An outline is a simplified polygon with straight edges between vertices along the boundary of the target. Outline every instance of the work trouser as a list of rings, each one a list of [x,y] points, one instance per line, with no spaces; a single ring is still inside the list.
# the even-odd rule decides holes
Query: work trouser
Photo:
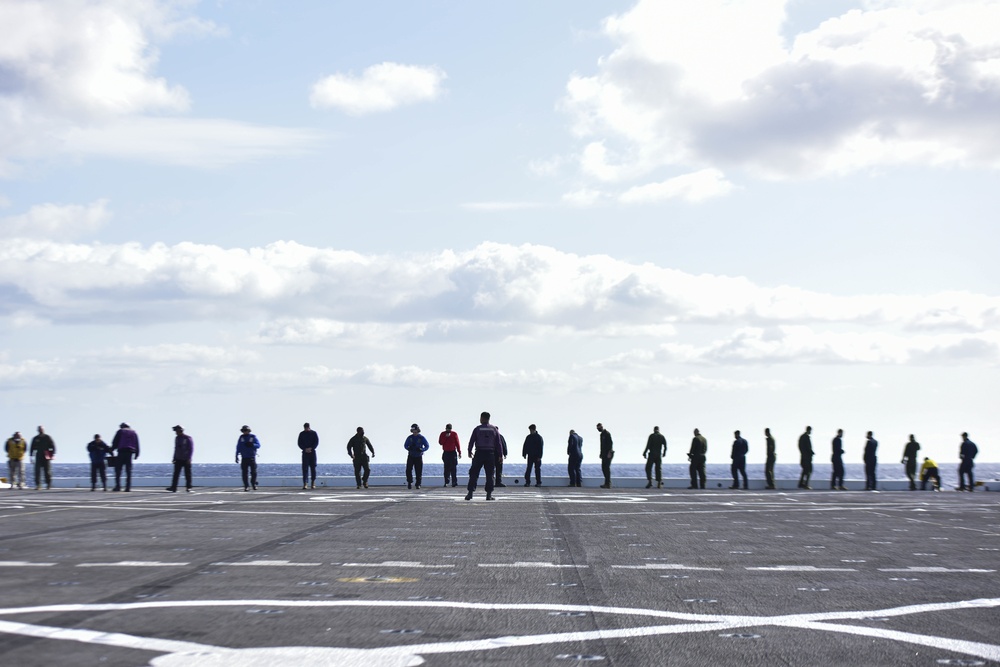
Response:
[[[103,457],[98,461],[91,461],[90,477],[93,490],[96,486],[98,478],[106,489],[107,484],[107,472],[105,459]]]
[[[844,486],[844,479],[845,471],[844,464],[841,457],[838,456],[832,459],[832,467],[833,471],[831,481],[831,488],[839,488]]]
[[[923,471],[921,475],[921,490],[926,490],[927,481],[930,479],[934,479],[934,489],[939,489],[941,484],[941,480],[938,469],[937,467],[932,467]]]
[[[415,482],[418,487],[422,484],[422,473],[423,461],[421,456],[411,456],[413,455],[407,457],[406,466],[406,479],[408,484],[412,484],[414,481],[414,471],[415,473]]]
[[[569,485],[576,486],[582,486],[582,473],[581,469],[582,463],[582,457],[569,456],[568,465]]]
[[[771,489],[775,488],[774,469],[776,457],[770,456],[766,458],[765,469],[766,486]]]
[[[689,468],[691,483],[691,487],[696,488],[705,489],[706,483],[706,470],[705,472],[706,457],[702,456],[692,456]]]
[[[358,456],[356,455],[353,460],[355,478],[357,486],[367,485],[370,474],[369,456]]]
[[[877,484],[876,475],[877,463],[877,459],[865,459],[866,479],[866,490],[876,490]]]
[[[241,459],[241,474],[243,483],[245,488],[250,486],[257,487],[257,466],[255,457],[251,457],[243,456]]]
[[[120,490],[121,486],[121,477],[123,468],[126,473],[126,481],[125,490],[130,492],[132,473],[134,451],[130,449],[122,449],[117,452],[115,468],[115,490]]]
[[[8,463],[9,471],[9,482],[11,487],[18,486],[18,489],[24,485],[24,464],[22,459],[9,459]]]
[[[541,485],[541,457],[529,455],[527,458],[527,463],[525,471],[525,486],[529,485],[531,472],[532,468],[534,468],[536,484]]]
[[[476,449],[470,466],[468,488],[469,493],[474,492],[477,486],[480,473],[485,469],[485,488],[487,495],[491,494],[494,488],[494,480],[496,460],[497,458],[494,452],[490,450],[483,451]]]
[[[192,487],[192,470],[191,459],[177,459],[173,461],[174,467],[172,477],[172,482],[170,488],[176,490],[179,482],[181,472],[183,471],[185,478],[186,488],[190,490]]]
[[[611,486],[611,468],[612,456],[602,457],[601,461],[601,465],[602,471],[604,478],[604,482],[606,486]]]
[[[503,467],[504,463],[504,458],[501,453],[495,456],[494,470],[495,476],[495,485],[499,485],[502,484]]]
[[[311,484],[315,485],[316,476],[317,456],[315,450],[311,452],[302,452],[302,473],[303,485]]]
[[[662,458],[649,456],[646,461],[645,468],[646,477],[648,482],[652,482],[654,469],[655,469],[655,478],[658,483],[662,481]]]
[[[804,459],[800,461],[801,471],[798,487],[803,488],[809,486],[813,468],[812,459]]]
[[[41,453],[35,457],[35,462],[34,466],[35,470],[35,482],[36,488],[41,488],[41,480],[44,472],[45,483],[47,487],[51,487],[51,482],[52,478],[51,471],[51,460],[43,457],[45,456]]]
[[[973,462],[970,460],[963,460],[958,469],[959,479],[959,485],[960,489],[966,489],[965,478],[967,475],[968,479],[968,490],[972,491],[974,489]]]
[[[739,486],[739,480],[738,476],[742,474],[743,483],[743,487],[747,489],[748,485],[746,470],[746,462],[745,458],[733,459],[731,466],[731,472],[733,479],[733,486]]]
[[[457,467],[458,455],[457,451],[444,451],[442,454],[442,459],[444,466],[444,481],[445,485],[452,484],[453,486],[457,486]]]

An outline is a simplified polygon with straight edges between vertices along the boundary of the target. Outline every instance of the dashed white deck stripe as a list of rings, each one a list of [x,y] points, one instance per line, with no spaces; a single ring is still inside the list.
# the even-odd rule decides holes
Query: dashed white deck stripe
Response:
[[[561,564],[546,562],[533,562],[520,561],[511,563],[482,563],[478,564],[479,567],[494,568],[549,568],[584,569],[588,567],[587,565]]]
[[[170,562],[148,561],[119,561],[117,562],[78,563],[75,567],[165,567],[186,566],[190,563],[184,562]]]
[[[722,571],[723,568],[716,568],[691,566],[680,564],[648,563],[641,565],[611,565],[613,569],[657,570],[685,570],[708,571]]]
[[[252,561],[228,562],[213,562],[212,565],[221,566],[251,566],[274,567],[317,567],[322,565],[322,563],[302,563],[292,562],[285,560],[254,560]]]
[[[746,567],[745,570],[756,571],[791,572],[856,572],[856,568],[832,568],[818,567],[807,565],[781,565],[777,566]]]

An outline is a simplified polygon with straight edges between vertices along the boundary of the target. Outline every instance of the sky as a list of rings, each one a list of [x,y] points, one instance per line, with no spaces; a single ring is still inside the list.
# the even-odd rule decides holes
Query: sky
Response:
[[[980,445],[980,460],[998,460],[1000,362],[1000,178],[1000,2],[984,0],[803,0],[404,2],[81,0],[0,0],[0,429],[31,436],[40,423],[54,437],[61,462],[81,462],[94,432],[109,439],[123,420],[139,431],[145,462],[170,461],[175,423],[195,438],[197,462],[230,462],[243,423],[260,436],[262,463],[294,463],[303,421],[319,432],[321,463],[347,463],[346,441],[362,425],[377,449],[374,463],[403,461],[410,424],[418,423],[434,447],[446,422],[465,438],[487,409],[519,459],[521,442],[533,422],[546,440],[546,463],[562,462],[569,428],[584,436],[585,461],[597,462],[597,422],[613,433],[617,462],[637,462],[654,424],[668,437],[667,462],[683,462],[694,427],[707,435],[710,463],[726,463],[735,429],[749,439],[751,463],[764,460],[763,428],[772,428],[780,462],[796,462],[798,435],[810,424],[818,462],[828,460],[830,438],[843,427],[847,462],[860,462],[866,431],[873,430],[886,464],[893,464],[911,432],[938,462],[954,462],[963,430]]]

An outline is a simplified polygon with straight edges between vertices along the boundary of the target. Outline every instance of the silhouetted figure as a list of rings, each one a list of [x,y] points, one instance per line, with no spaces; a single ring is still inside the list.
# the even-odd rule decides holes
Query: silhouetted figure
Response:
[[[574,487],[582,487],[582,474],[581,470],[583,455],[582,449],[583,439],[576,431],[570,428],[568,439],[567,453],[568,457],[568,464],[569,486]]]
[[[319,442],[318,433],[311,429],[310,423],[304,423],[303,429],[298,436],[297,445],[301,452],[302,477],[303,483],[303,490],[306,490],[308,485],[315,490],[315,486],[317,463],[317,450]]]
[[[920,445],[915,439],[915,435],[909,434],[909,440],[904,447],[901,463],[905,464],[905,471],[906,475],[909,480],[909,486],[910,490],[917,490],[916,482],[917,468],[917,453],[920,449]]]
[[[813,468],[813,459],[814,453],[811,442],[811,426],[807,426],[804,433],[799,438],[798,445],[800,453],[800,462],[801,470],[798,488],[802,489],[811,490],[810,484],[810,480]]]
[[[655,467],[655,476],[657,484],[657,488],[662,488],[662,460],[666,453],[667,449],[667,442],[664,436],[661,434],[658,426],[654,426],[653,432],[648,436],[646,446],[643,452],[643,456],[646,460],[645,470],[647,478],[647,489],[652,487],[653,473]]]
[[[706,481],[706,476],[707,440],[704,436],[700,434],[699,429],[695,428],[693,432],[694,436],[687,456],[690,463],[689,468],[691,483],[689,489],[705,489]]]
[[[368,488],[368,482],[370,475],[369,450],[373,459],[375,454],[374,449],[370,441],[365,435],[364,428],[359,426],[356,430],[356,434],[350,438],[347,444],[347,451],[353,463],[357,489]]]
[[[961,462],[958,470],[960,483],[959,490],[963,490],[974,491],[974,477],[973,473],[974,463],[974,459],[978,453],[978,449],[975,443],[970,440],[967,433],[962,433],[962,440],[959,453]],[[968,485],[966,486],[965,482],[966,476],[968,479]]]
[[[503,435],[501,433],[499,437],[500,446],[496,451],[496,457],[494,470],[495,472],[495,487],[506,487],[506,484],[502,482],[504,460],[508,455],[508,450],[506,441]],[[497,427],[498,434],[500,429]]]
[[[774,469],[776,460],[775,441],[771,434],[769,428],[765,428],[766,446],[766,457],[765,468],[766,488],[771,490],[776,489],[774,474]]]
[[[107,458],[111,451],[111,447],[101,438],[100,434],[95,434],[93,440],[87,445],[87,449],[91,464],[90,472],[91,482],[91,491],[95,491],[98,479],[100,479],[104,491],[107,491]]]
[[[174,450],[172,460],[174,466],[171,486],[166,489],[176,493],[181,472],[184,473],[187,493],[192,491],[192,463],[194,447],[193,439],[184,433],[183,427],[176,424],[173,428],[175,435]]]
[[[600,455],[602,470],[605,482],[600,488],[611,489],[611,463],[614,455],[613,442],[610,432],[601,425],[603,424],[597,423],[596,428],[600,434]]]
[[[866,474],[866,490],[875,491],[877,487],[876,479],[877,453],[878,442],[873,437],[873,432],[869,431],[866,435],[866,442],[864,450],[864,459]]]
[[[832,458],[831,456],[832,467],[831,490],[846,490],[844,482],[845,469],[842,456],[844,452],[842,440],[843,434],[843,429],[838,429],[837,434],[832,442]]]
[[[739,489],[739,482],[738,475],[742,475],[744,491],[748,489],[748,482],[746,472],[746,458],[748,451],[748,444],[746,440],[741,437],[739,429],[734,432],[734,441],[732,447],[731,456],[732,462],[731,467],[731,471],[733,479],[733,485],[729,488],[734,489]]]
[[[542,437],[537,431],[535,423],[528,426],[529,432],[524,441],[522,451],[522,457],[526,459],[525,480],[525,487],[530,486],[530,477],[532,468],[534,468],[536,482],[536,486],[541,486],[541,467],[544,443]]]
[[[52,479],[51,462],[55,454],[55,444],[50,435],[45,432],[43,426],[37,426],[37,435],[32,438],[28,458],[34,462],[35,484],[36,491],[41,489],[41,480],[44,472],[46,488],[50,490]]]

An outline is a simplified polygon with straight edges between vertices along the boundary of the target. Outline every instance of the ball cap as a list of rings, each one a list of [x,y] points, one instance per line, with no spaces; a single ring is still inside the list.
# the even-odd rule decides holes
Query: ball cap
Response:
[[[175,431],[180,432],[181,432],[184,430],[182,426],[178,425],[176,425],[171,428]]]

